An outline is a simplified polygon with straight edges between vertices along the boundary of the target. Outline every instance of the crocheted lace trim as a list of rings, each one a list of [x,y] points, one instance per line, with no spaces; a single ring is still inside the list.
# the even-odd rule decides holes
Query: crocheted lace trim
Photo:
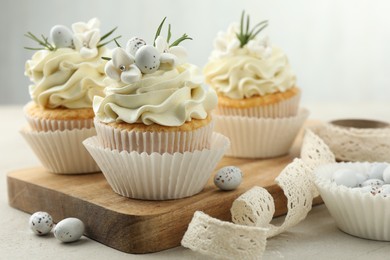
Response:
[[[310,130],[306,130],[301,151],[301,159],[296,159],[286,167],[275,180],[282,190],[287,198],[287,205],[288,211],[284,221],[280,226],[276,226],[270,223],[273,217],[275,210],[275,205],[272,197],[266,189],[256,186],[243,194],[234,201],[231,209],[232,223],[218,220],[209,216],[202,212],[196,212],[181,242],[183,246],[198,252],[215,258],[228,259],[261,259],[266,247],[267,238],[278,235],[286,230],[302,221],[306,217],[312,206],[312,199],[319,195],[313,181],[313,169],[322,164],[335,162],[335,157],[327,145],[315,134]]]

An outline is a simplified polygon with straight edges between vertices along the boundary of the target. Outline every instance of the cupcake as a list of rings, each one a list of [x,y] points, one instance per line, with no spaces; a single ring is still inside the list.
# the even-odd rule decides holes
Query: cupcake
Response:
[[[153,45],[148,45],[143,39],[136,37],[129,40],[124,48],[119,47],[113,50],[112,57],[105,67],[107,85],[104,97],[95,96],[93,104],[97,137],[86,140],[84,143],[100,167],[114,190],[124,196],[145,199],[172,199],[190,196],[202,190],[216,164],[222,156],[228,142],[225,137],[213,134],[213,123],[211,112],[217,105],[217,96],[214,90],[202,86],[201,74],[197,67],[186,62],[187,54],[186,49],[178,44],[190,38],[186,34],[170,44],[170,25],[167,40],[160,35],[161,29],[165,21],[165,18],[157,31]]]
[[[229,26],[228,31],[219,33],[214,43],[214,49],[204,69],[205,82],[217,91],[218,99],[218,108],[216,112],[216,130],[231,138],[232,145],[227,155],[238,157],[253,158],[265,158],[279,156],[287,153],[291,146],[301,126],[308,115],[308,111],[299,108],[301,92],[296,83],[296,77],[292,70],[287,58],[283,51],[279,48],[271,45],[268,37],[259,38],[260,33],[268,25],[267,21],[260,22],[250,29],[249,18],[243,11],[240,26],[233,24]]]
[[[40,39],[30,32],[25,35],[39,44],[43,48],[28,48],[36,51],[30,60],[26,61],[25,75],[29,77],[32,83],[28,88],[32,99],[24,108],[25,115],[30,126],[21,131],[24,136],[45,167],[50,171],[56,173],[77,173],[98,172],[99,168],[82,145],[82,141],[86,138],[96,134],[93,124],[94,113],[92,107],[92,101],[94,96],[104,95],[104,67],[107,62],[100,57],[109,55],[108,50],[103,46],[110,41],[103,42],[114,30],[105,35],[101,36],[99,27],[100,23],[98,19],[94,18],[87,23],[79,22],[72,25],[72,30],[62,25],[57,25],[52,28],[50,34],[51,42],[43,34]]]

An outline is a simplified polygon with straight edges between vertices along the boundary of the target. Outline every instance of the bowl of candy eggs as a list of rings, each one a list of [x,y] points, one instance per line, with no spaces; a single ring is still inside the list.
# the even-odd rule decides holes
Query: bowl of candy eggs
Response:
[[[315,183],[323,200],[331,215],[335,220],[337,227],[341,230],[351,235],[363,238],[375,240],[390,241],[390,223],[389,219],[390,213],[390,164],[377,162],[372,163],[364,162],[345,162],[341,163],[326,164],[319,167],[314,171],[315,177]]]

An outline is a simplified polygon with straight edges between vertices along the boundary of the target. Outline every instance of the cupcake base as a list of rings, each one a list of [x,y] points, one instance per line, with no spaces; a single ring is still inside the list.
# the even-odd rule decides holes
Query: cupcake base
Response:
[[[231,99],[222,95],[218,95],[218,108],[217,113],[221,115],[240,116],[264,118],[278,118],[296,116],[298,112],[301,93],[299,88],[295,87],[284,92],[280,92],[263,96],[256,96],[244,99]]]
[[[176,153],[172,154],[166,153],[162,154],[156,153],[148,154],[144,151],[143,153],[113,150],[103,147],[96,136],[89,138],[83,142],[85,146],[100,167],[112,189],[117,193],[123,196],[137,199],[152,200],[160,200],[177,199],[191,196],[200,192],[206,184],[212,172],[222,157],[229,144],[228,137],[213,132],[210,149],[197,150],[193,152]]]
[[[224,155],[241,158],[268,158],[275,157],[287,154],[292,145],[295,138],[310,113],[307,109],[302,108],[295,117],[273,118],[261,118],[236,116],[214,115],[215,121],[215,127],[214,131],[218,132],[228,137],[231,142],[231,146]]]
[[[192,152],[197,150],[208,149],[210,145],[214,122],[209,116],[206,120],[193,120],[180,127],[163,127],[156,124],[148,126],[141,124],[127,124],[119,125],[116,123],[113,125],[102,123],[96,118],[94,122],[99,140],[103,147],[114,150],[143,152],[150,154],[154,152],[162,154],[188,151]]]
[[[94,128],[86,129],[79,129],[59,131],[34,131],[29,127],[25,127],[20,132],[30,146],[45,168],[52,173],[65,174],[81,174],[99,172],[100,170],[98,166],[82,144],[82,141],[89,137],[96,135],[96,132]]]

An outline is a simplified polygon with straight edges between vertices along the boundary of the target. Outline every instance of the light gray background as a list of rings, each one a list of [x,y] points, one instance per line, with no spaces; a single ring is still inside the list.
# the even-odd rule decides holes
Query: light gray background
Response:
[[[86,21],[93,17],[98,17],[102,23],[102,32],[106,32],[119,25],[117,33],[123,36],[120,42],[124,44],[126,40],[134,36],[140,36],[151,43],[158,24],[164,16],[168,16],[168,20],[172,25],[173,37],[178,36],[185,32],[195,39],[184,43],[190,54],[190,61],[199,66],[204,66],[212,49],[212,41],[219,30],[225,30],[230,23],[238,20],[243,9],[250,13],[253,21],[269,20],[269,26],[267,30],[273,44],[280,46],[285,50],[297,75],[299,85],[303,90],[303,102],[310,103],[387,103],[390,97],[390,1],[382,0],[371,1],[367,0],[334,0],[320,1],[300,0],[288,1],[240,0],[144,0],[140,1],[130,0],[81,0],[56,1],[50,0],[3,0],[0,4],[0,80],[0,104],[23,104],[29,100],[28,90],[29,80],[24,75],[24,62],[32,56],[32,51],[24,50],[22,46],[33,46],[33,42],[22,35],[28,31],[38,34],[48,35],[51,27],[56,24],[63,24],[68,26],[77,21]]]

